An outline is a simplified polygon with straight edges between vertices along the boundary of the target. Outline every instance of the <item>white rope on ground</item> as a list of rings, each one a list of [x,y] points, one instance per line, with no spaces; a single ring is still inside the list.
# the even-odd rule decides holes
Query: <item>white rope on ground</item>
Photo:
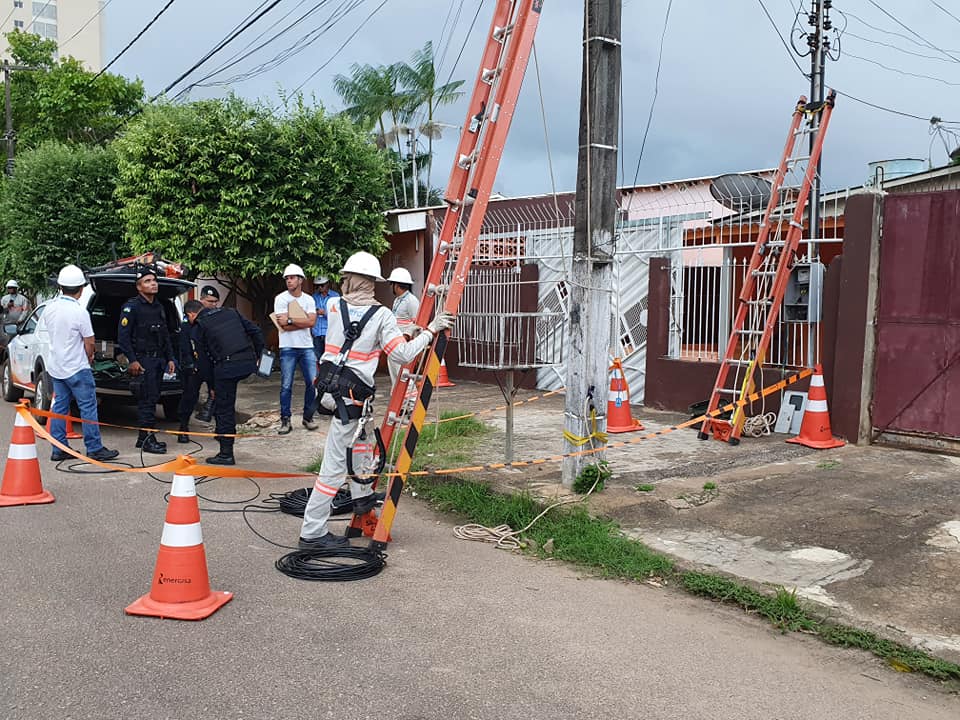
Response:
[[[524,527],[515,531],[505,524],[494,527],[489,527],[474,523],[470,523],[454,527],[453,534],[458,539],[495,544],[495,548],[515,550],[525,547],[519,538],[537,522],[552,509],[560,506],[584,502],[595,490],[602,476],[599,472],[591,488],[582,497],[564,499],[550,505],[543,510]],[[590,398],[585,398],[584,410],[589,411]],[[596,450],[595,440],[591,435],[590,440],[591,449]]]
[[[744,423],[742,432],[748,436],[757,438],[772,434],[772,429],[776,422],[776,414],[771,411],[766,413],[746,418]]]

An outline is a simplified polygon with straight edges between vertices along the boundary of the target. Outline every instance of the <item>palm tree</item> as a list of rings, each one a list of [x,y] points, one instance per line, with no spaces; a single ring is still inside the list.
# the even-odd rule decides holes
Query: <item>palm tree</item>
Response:
[[[372,131],[376,128],[377,144],[384,148],[395,142],[397,152],[400,157],[401,187],[403,191],[403,205],[407,206],[406,179],[402,161],[403,155],[398,129],[401,125],[409,120],[412,113],[410,95],[398,89],[401,63],[385,66],[359,65],[355,63],[351,66],[349,76],[337,74],[333,81],[334,88],[347,106],[342,112],[363,128]],[[396,185],[392,178],[395,203],[399,204]],[[392,123],[389,131],[385,125],[385,116]]]
[[[411,57],[411,64],[399,63],[395,66],[399,82],[410,103],[409,112],[410,117],[422,108],[426,120],[416,129],[428,139],[426,188],[430,188],[430,176],[433,154],[433,141],[441,136],[443,125],[434,121],[436,108],[456,102],[464,93],[458,90],[465,82],[460,80],[437,85],[436,70],[432,41],[427,41],[422,49],[415,50]]]

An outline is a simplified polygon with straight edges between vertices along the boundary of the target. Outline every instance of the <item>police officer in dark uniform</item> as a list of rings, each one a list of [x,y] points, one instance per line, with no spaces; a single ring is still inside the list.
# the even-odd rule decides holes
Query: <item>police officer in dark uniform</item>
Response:
[[[181,434],[178,434],[177,440],[180,444],[189,442],[189,436],[183,433],[189,432],[189,421],[199,399],[201,384],[206,382],[209,390],[213,387],[212,366],[207,356],[199,351],[199,327],[196,323],[196,317],[204,306],[199,300],[189,300],[184,306],[185,317],[182,323],[179,336],[179,365],[178,370],[182,383],[182,393],[178,411]]]
[[[118,330],[118,346],[129,362],[128,372],[132,376],[131,389],[137,397],[138,423],[141,428],[156,428],[155,410],[160,396],[162,378],[165,370],[171,374],[175,372],[173,349],[163,303],[157,299],[159,288],[156,271],[151,266],[137,266],[135,272],[138,295],[123,305]],[[155,433],[141,429],[136,445],[145,452],[159,454],[167,452],[166,444],[157,440]]]
[[[202,381],[207,383],[207,398],[200,410],[196,414],[196,418],[203,422],[209,422],[212,417],[214,398],[212,372]],[[220,295],[218,290],[213,285],[206,285],[201,288],[199,295],[199,300],[203,307],[212,309],[218,307],[220,300]]]
[[[224,436],[236,434],[235,402],[238,382],[256,371],[258,359],[264,348],[264,338],[261,329],[231,308],[202,308],[196,319],[200,352],[206,355],[213,364],[215,430],[218,435],[220,447],[218,454],[207,459],[207,464],[222,465],[234,465],[234,438]]]

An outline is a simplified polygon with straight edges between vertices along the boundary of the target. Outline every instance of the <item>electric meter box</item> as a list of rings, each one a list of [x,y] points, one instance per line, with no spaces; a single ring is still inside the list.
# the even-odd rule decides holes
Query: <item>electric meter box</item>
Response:
[[[820,261],[811,263],[800,263],[794,266],[789,277],[784,297],[783,318],[784,322],[819,322],[821,318],[821,312],[824,266]]]

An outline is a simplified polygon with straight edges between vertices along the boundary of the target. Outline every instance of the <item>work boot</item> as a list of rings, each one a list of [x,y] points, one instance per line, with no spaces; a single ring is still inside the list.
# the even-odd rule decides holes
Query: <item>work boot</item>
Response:
[[[350,544],[348,538],[329,532],[327,534],[314,538],[306,538],[300,537],[298,543],[299,548],[305,550],[335,548],[348,547]]]
[[[303,427],[310,431],[316,431],[319,427],[318,423],[311,418],[304,417],[302,421]]]
[[[212,415],[214,399],[208,397],[201,410],[196,413],[196,418],[202,422],[210,422]]]
[[[278,431],[278,434],[283,435],[289,434],[292,430],[291,420],[288,416],[281,419],[281,425]]]
[[[105,447],[102,447],[96,451],[89,453],[88,457],[97,461],[104,462],[115,459],[119,455],[119,451],[115,450],[111,450]]]
[[[233,450],[234,438],[218,437],[220,449],[217,455],[207,458],[207,463],[214,465],[235,465],[235,460]]]
[[[142,448],[144,441],[148,438],[148,433],[144,431],[140,431],[138,435],[138,439],[137,439],[135,447],[138,448]]]
[[[157,440],[155,434],[151,433],[143,440],[141,447],[143,452],[155,454],[165,454],[167,451],[167,447],[165,443]]]
[[[73,456],[62,450],[58,448],[53,448],[51,455],[51,461],[58,462],[66,460],[73,459]]]
[[[190,442],[189,436],[183,433],[189,432],[189,420],[181,420],[179,429],[181,433],[177,435],[177,443],[186,443]]]

